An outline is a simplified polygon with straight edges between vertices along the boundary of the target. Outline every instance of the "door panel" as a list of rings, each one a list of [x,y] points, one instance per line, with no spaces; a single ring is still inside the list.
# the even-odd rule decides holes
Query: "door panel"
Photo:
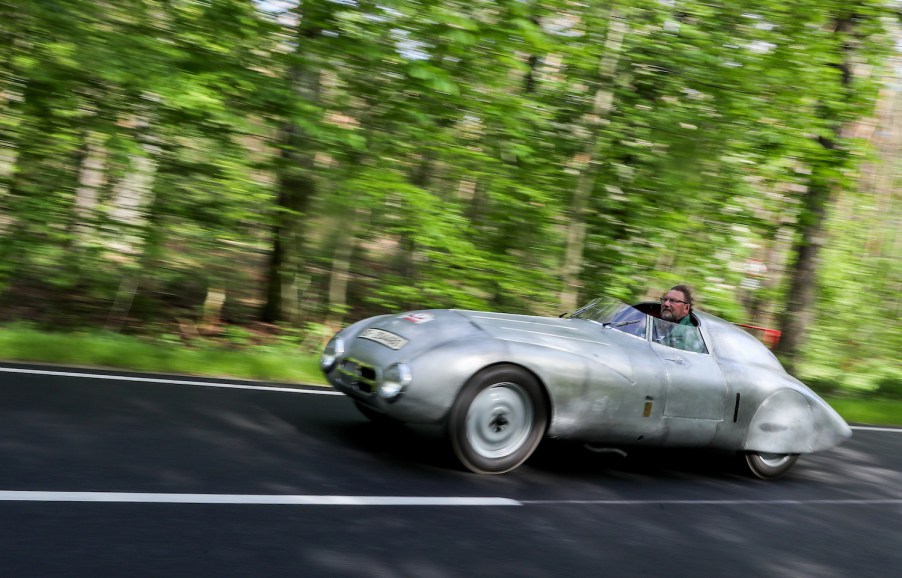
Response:
[[[667,393],[664,411],[664,417],[694,418],[722,421],[724,417],[726,398],[726,386],[720,368],[710,355],[679,350],[652,342],[652,348],[664,365]]]

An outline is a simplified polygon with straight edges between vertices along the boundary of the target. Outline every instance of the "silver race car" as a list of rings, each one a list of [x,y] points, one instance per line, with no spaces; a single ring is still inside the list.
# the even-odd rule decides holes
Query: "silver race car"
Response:
[[[788,471],[800,454],[829,449],[851,436],[851,429],[835,411],[804,384],[787,374],[773,354],[751,334],[713,315],[692,311],[692,325],[673,324],[660,318],[660,304],[648,302],[630,306],[611,299],[596,299],[570,315],[559,318],[457,310],[426,310],[367,318],[337,333],[325,347],[320,366],[331,384],[352,398],[360,411],[371,420],[419,424],[445,424],[455,454],[465,467],[477,473],[504,473],[517,467],[531,455],[543,437],[569,439],[604,447],[695,447],[738,452],[753,475],[772,479]]]

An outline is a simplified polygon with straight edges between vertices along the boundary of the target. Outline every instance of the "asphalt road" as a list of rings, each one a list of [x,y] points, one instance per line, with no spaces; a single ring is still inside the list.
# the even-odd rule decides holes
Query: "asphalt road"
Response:
[[[110,372],[27,367],[9,364],[0,368],[0,575],[13,577],[100,576],[407,576],[415,578],[465,576],[741,576],[896,577],[902,568],[902,430],[857,428],[851,440],[829,452],[803,457],[786,478],[764,483],[735,473],[723,457],[695,452],[645,452],[626,456],[592,453],[578,446],[546,442],[528,463],[504,476],[480,476],[460,470],[436,430],[380,429],[361,418],[346,397],[237,382],[229,384],[187,377],[115,376]]]

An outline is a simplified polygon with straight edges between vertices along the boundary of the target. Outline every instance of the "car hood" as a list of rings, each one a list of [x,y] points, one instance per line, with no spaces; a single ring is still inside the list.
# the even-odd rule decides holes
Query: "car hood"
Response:
[[[482,330],[459,311],[442,309],[411,311],[399,314],[378,316],[368,319],[349,328],[353,335],[371,343],[376,342],[382,344],[375,349],[381,352],[383,359],[408,358],[422,351],[443,343],[481,334]],[[383,340],[384,335],[377,333],[373,334],[373,330],[387,332],[389,339],[399,338],[401,340],[389,343]],[[394,350],[394,354],[385,349]]]
[[[359,348],[357,352],[370,351],[386,364],[404,359],[410,359],[441,344],[482,335],[507,342],[545,347],[578,355],[617,373],[632,383],[634,372],[624,341],[637,339],[614,330],[605,330],[599,324],[583,319],[556,318],[465,310],[432,309],[375,317],[353,327],[352,331]],[[391,340],[398,336],[404,341],[392,343],[393,347],[385,344],[376,345],[369,338],[381,339],[380,334],[372,334],[373,329],[389,332]]]
[[[573,319],[541,317],[535,316],[471,311],[458,311],[475,325],[497,338],[501,339],[540,344],[560,346],[561,341],[570,339],[587,340],[594,343],[605,345],[610,343],[599,326],[595,324],[575,323]]]
[[[604,329],[597,323],[581,319],[543,317],[509,314],[464,311],[460,312],[474,324],[493,337],[502,340],[546,347],[582,356],[619,374],[630,382],[634,381],[634,372],[628,352],[631,346],[635,347],[637,342],[636,338],[614,330]]]
[[[582,320],[452,309],[434,309],[413,311],[392,315],[384,315],[372,318],[354,326],[358,333],[365,328],[375,328],[387,331],[408,341],[410,345],[404,345],[405,350],[419,343],[446,342],[469,336],[475,333],[484,332],[497,339],[546,345],[561,349],[568,349],[565,345],[568,341],[573,341],[598,345],[609,345],[618,338],[617,332],[604,331],[598,324]]]

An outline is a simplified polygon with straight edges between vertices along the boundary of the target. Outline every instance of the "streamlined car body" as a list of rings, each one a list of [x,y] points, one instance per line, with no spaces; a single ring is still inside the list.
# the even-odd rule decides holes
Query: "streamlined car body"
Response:
[[[690,326],[661,320],[659,303],[629,305],[607,298],[594,300],[572,314],[558,318],[459,310],[425,310],[367,318],[339,332],[326,346],[320,364],[329,383],[352,398],[361,412],[371,419],[423,424],[446,424],[454,452],[465,467],[477,473],[502,473],[517,467],[530,456],[543,437],[561,438],[614,448],[633,446],[710,448],[738,453],[752,474],[768,479],[784,474],[801,454],[829,449],[852,435],[849,427],[831,407],[805,385],[785,372],[775,356],[750,333],[716,316],[693,310]]]

